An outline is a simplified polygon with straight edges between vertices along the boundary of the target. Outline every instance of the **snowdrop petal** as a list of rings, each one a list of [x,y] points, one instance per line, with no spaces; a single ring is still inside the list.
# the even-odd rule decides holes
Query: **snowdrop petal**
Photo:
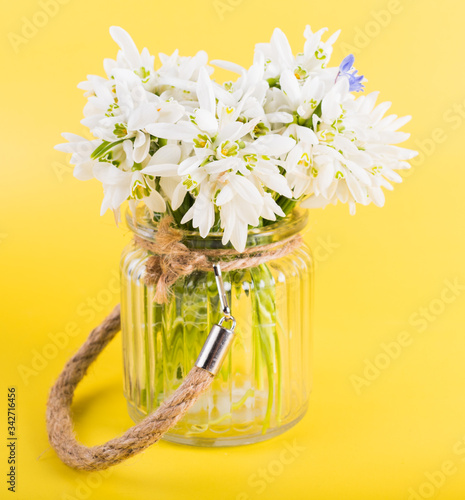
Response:
[[[122,144],[124,152],[125,152],[126,156],[126,162],[129,168],[133,168],[132,167],[134,163],[133,152],[133,142],[129,140],[125,140]]]
[[[314,131],[307,127],[297,126],[296,128],[296,132],[298,137],[300,141],[309,145],[318,144],[318,139]]]
[[[204,167],[206,172],[209,174],[215,174],[223,172],[233,168],[235,164],[236,164],[238,160],[234,158],[225,158],[223,159],[214,161],[209,163]]]
[[[234,192],[227,184],[221,191],[219,195],[217,196],[216,203],[218,206],[225,205],[223,204],[230,202],[233,198],[234,196]]]
[[[146,126],[146,130],[152,135],[159,138],[167,139],[182,140],[192,142],[196,134],[196,130],[194,126],[188,122],[179,122],[175,124],[167,123],[156,123]]]
[[[275,134],[269,134],[261,137],[254,142],[252,147],[261,154],[272,156],[280,156],[290,151],[294,147],[296,143],[294,139]]]
[[[243,124],[237,129],[236,133],[232,134],[230,138],[228,138],[232,141],[235,141],[242,138],[254,130],[255,126],[260,122],[260,118],[256,118],[244,124]]]
[[[140,131],[137,131],[134,143],[134,148],[138,148],[144,145],[146,141],[146,137],[144,133]]]
[[[292,64],[294,57],[289,43],[286,36],[283,31],[278,28],[276,28],[273,33],[271,40],[271,43],[274,47],[278,54],[278,56],[282,62]]]
[[[182,78],[174,76],[166,75],[161,75],[159,80],[159,84],[162,85],[172,86],[185,91],[195,91],[197,88],[197,84],[194,82],[188,81]]]
[[[124,201],[128,198],[130,194],[130,190],[129,186],[123,185],[116,185],[114,186],[108,186],[104,187],[104,200],[101,207],[101,215],[103,215],[108,209],[117,210]]]
[[[140,173],[156,176],[178,176],[178,170],[179,166],[176,164],[156,164],[154,165],[150,165],[142,169]]]
[[[104,184],[113,185],[117,185],[121,183],[127,183],[129,186],[130,178],[130,173],[121,171],[116,167],[111,164],[107,163],[95,162],[93,169],[93,173],[96,179]]]
[[[157,107],[156,103],[146,103],[146,104],[135,109],[131,114],[128,121],[128,126],[127,124],[129,130],[138,130],[142,129],[147,125],[155,121],[158,114]]]
[[[195,209],[194,213],[193,222],[193,226],[199,229],[201,237],[205,238],[208,234],[214,222],[214,206],[210,199],[202,193],[200,193],[196,200],[194,204]]]
[[[114,41],[118,44],[121,49],[123,53],[125,58],[128,62],[133,68],[138,68],[140,65],[140,57],[139,52],[135,44],[129,34],[125,30],[120,27],[116,26],[112,26],[110,29],[110,34]]]
[[[265,193],[264,204],[261,216],[269,220],[276,220],[276,215],[283,217],[286,215],[282,209],[275,201],[272,197],[270,193]]]
[[[218,127],[218,123],[216,117],[211,112],[204,109],[197,109],[195,113],[195,119],[196,123],[200,129],[206,132],[211,135],[215,135],[217,131]]]
[[[293,117],[290,113],[284,112],[274,112],[272,113],[268,113],[266,116],[267,118],[270,123],[281,123],[285,124],[288,123],[292,123],[293,119]]]
[[[299,103],[301,96],[301,91],[297,80],[295,76],[291,70],[284,70],[280,78],[281,88],[295,106]]]
[[[197,86],[197,94],[199,102],[200,108],[214,115],[216,107],[215,100],[215,96],[213,88],[212,82],[205,68],[201,68],[199,72],[199,76]]]
[[[175,189],[172,195],[172,199],[171,202],[173,210],[176,210],[181,206],[188,191],[182,183],[179,183]]]
[[[349,198],[349,191],[346,183],[344,182],[339,182],[337,188],[336,193],[337,199],[343,203],[347,203],[347,202]]]
[[[348,186],[350,192],[354,198],[358,203],[365,203],[365,196],[363,191],[360,185],[353,177],[350,173],[346,176],[347,187]]]
[[[259,224],[260,213],[262,210],[262,206],[252,205],[247,206],[246,204],[242,203],[234,203],[234,209],[236,213],[237,218],[242,221],[253,227]]]
[[[247,224],[239,221],[237,221],[233,228],[230,240],[234,247],[238,252],[243,252],[245,249],[247,238],[247,228],[248,230]]]
[[[382,141],[386,143],[397,144],[405,141],[410,137],[410,133],[400,132],[387,131],[383,131],[379,133],[382,138]]]
[[[406,116],[395,119],[389,126],[389,129],[394,131],[402,127],[411,120],[412,117],[408,115]]]
[[[400,175],[393,171],[389,169],[383,169],[382,173],[385,178],[393,182],[401,183],[402,182],[402,178]]]
[[[237,194],[247,202],[257,204],[261,204],[262,198],[259,191],[257,189],[251,182],[244,177],[239,175],[235,175],[230,177],[230,183],[233,188]]]
[[[88,160],[90,161],[80,163],[75,166],[73,170],[73,174],[76,179],[84,181],[87,180],[94,178],[93,169],[94,161]]]
[[[179,185],[183,185],[178,176],[168,176],[164,177],[160,177],[159,181],[159,185],[161,189],[162,196],[165,198],[165,196],[171,201],[173,197],[174,192]],[[151,180],[149,180],[148,184],[153,185]]]
[[[377,187],[373,188],[369,188],[369,193],[371,198],[373,202],[376,206],[380,207],[384,206],[385,200],[384,192],[383,192],[381,188]]]
[[[321,192],[325,194],[333,179],[334,173],[334,169],[331,164],[327,164],[319,169],[317,180],[317,184]]]
[[[321,196],[317,196],[313,195],[306,199],[301,202],[300,205],[303,208],[323,208],[329,204],[329,202],[325,197]]]
[[[223,142],[225,140],[234,141],[243,136],[243,132],[248,133],[248,129],[244,128],[244,124],[235,120],[234,122],[229,123],[220,130],[216,141],[219,143]]]
[[[374,123],[378,122],[386,112],[391,106],[392,102],[383,102],[377,106],[371,114],[372,119]]]
[[[202,161],[195,157],[190,157],[182,161],[178,168],[178,175],[182,175],[180,176],[192,174],[199,166],[201,162]]]
[[[150,145],[150,136],[141,132],[141,136],[136,138],[134,145],[133,156],[135,163],[141,163],[145,160],[149,153]],[[140,146],[135,146],[139,138]]]
[[[292,198],[292,192],[287,182],[285,177],[278,173],[270,174],[263,172],[257,171],[256,176],[262,181],[264,185],[270,189],[275,191],[280,194],[289,198]]]
[[[186,212],[181,221],[181,224],[185,224],[193,219],[194,215],[195,208],[194,205]]]
[[[157,191],[153,190],[148,197],[143,198],[143,201],[151,211],[155,212],[159,212],[163,213],[166,209],[166,204],[163,198]]]
[[[246,70],[238,64],[223,60],[212,60],[211,63],[212,64],[221,68],[238,74],[242,74],[246,72]]]
[[[181,148],[177,145],[169,144],[162,147],[156,151],[150,160],[148,164],[149,165],[163,164],[166,163],[178,164],[181,157]]]

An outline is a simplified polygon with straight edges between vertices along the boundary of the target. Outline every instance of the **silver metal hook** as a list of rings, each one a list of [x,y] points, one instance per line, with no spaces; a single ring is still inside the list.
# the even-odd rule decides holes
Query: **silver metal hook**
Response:
[[[224,317],[219,321],[220,326],[226,320],[231,321],[232,325],[231,330],[234,330],[236,322],[233,316],[232,316],[223,282],[221,268],[219,263],[214,263],[213,266],[216,284],[218,289],[219,297],[222,310]]]
[[[213,266],[214,273],[217,286],[221,305],[222,311],[226,316],[230,316],[230,310],[228,302],[226,293],[224,287],[224,283],[222,277],[221,268],[219,263],[215,263]]]

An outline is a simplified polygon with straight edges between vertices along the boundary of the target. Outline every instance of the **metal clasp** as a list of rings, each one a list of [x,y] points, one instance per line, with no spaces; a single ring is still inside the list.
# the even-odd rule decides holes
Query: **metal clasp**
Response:
[[[221,268],[219,263],[214,263],[213,268],[214,274],[218,290],[222,311],[224,316],[220,320],[219,324],[221,327],[224,321],[231,321],[232,327],[229,329],[233,331],[236,325],[236,322],[233,316],[232,316],[223,282]]]

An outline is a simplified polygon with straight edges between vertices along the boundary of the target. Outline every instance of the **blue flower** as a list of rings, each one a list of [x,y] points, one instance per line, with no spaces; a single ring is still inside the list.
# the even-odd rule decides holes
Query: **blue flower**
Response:
[[[352,69],[353,65],[355,59],[353,54],[349,54],[351,55],[346,56],[339,66],[340,73],[346,73]]]
[[[364,75],[357,75],[357,69],[351,73],[348,72],[353,68],[354,59],[354,55],[350,54],[344,58],[339,67],[339,71],[336,79],[342,75],[348,78],[350,87],[349,88],[350,91],[359,91],[363,90],[364,86],[361,82],[363,81]]]

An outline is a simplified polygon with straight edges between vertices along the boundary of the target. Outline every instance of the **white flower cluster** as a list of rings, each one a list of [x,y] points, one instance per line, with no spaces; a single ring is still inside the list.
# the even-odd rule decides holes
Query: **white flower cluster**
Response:
[[[239,251],[244,250],[249,226],[255,227],[285,216],[297,202],[305,208],[323,207],[329,203],[347,202],[353,214],[356,203],[384,205],[383,188],[392,189],[390,182],[401,182],[401,177],[394,171],[410,167],[406,161],[414,156],[416,152],[393,145],[408,139],[408,134],[396,131],[411,117],[383,116],[391,103],[376,104],[377,92],[356,98],[354,93],[363,89],[362,78],[353,68],[353,56],[347,56],[338,67],[327,67],[338,32],[322,42],[323,30],[313,33],[307,25],[303,52],[294,56],[284,33],[277,28],[269,43],[256,45],[253,65],[248,69],[223,61],[211,61],[216,65],[238,73],[238,80],[221,85],[212,80],[207,54],[201,51],[193,57],[180,57],[177,51],[170,56],[160,54],[161,66],[156,71],[153,57],[145,47],[140,54],[131,38],[122,28],[112,27],[109,32],[120,48],[116,60],[104,60],[107,77],[91,76],[78,86],[86,91],[87,101],[82,122],[96,139],[89,141],[73,134],[62,134],[70,142],[56,146],[60,150],[71,154],[75,177],[82,180],[95,178],[102,182],[105,192],[101,213],[111,208],[119,221],[120,205],[128,199],[133,210],[141,201],[154,213],[176,213],[182,225],[191,224],[204,237],[212,231],[222,231],[224,244],[230,242]]]

